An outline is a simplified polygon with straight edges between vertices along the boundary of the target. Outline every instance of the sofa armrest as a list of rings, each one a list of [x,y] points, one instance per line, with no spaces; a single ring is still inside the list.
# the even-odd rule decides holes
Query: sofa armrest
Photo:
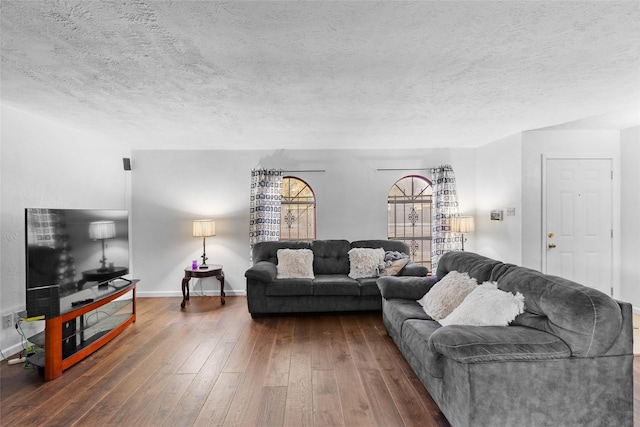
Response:
[[[428,272],[427,267],[415,262],[410,262],[400,271],[399,276],[412,276],[423,277],[427,276]]]
[[[266,283],[269,283],[276,279],[277,273],[277,268],[276,264],[266,261],[260,261],[256,263],[245,272],[245,278],[252,279]]]
[[[405,276],[401,277],[397,276],[385,276],[377,279],[377,284],[383,298],[388,299],[396,298],[403,299],[417,300],[423,297],[427,292],[438,280],[434,277],[421,277]]]

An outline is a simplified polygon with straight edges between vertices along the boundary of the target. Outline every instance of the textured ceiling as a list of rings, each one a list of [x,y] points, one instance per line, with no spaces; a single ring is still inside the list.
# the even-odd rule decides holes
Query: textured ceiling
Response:
[[[622,128],[640,124],[640,2],[526,1],[312,2],[116,1],[1,1],[1,100],[5,104],[82,128],[113,136],[135,148],[253,149],[300,148],[362,148],[476,146],[528,129],[573,123],[572,127]]]

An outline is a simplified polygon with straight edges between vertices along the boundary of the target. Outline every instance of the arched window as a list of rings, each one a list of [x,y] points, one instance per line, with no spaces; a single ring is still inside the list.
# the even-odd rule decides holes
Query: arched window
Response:
[[[388,239],[404,241],[409,247],[411,260],[426,266],[431,272],[431,241],[432,237],[431,220],[432,190],[431,182],[422,176],[408,176],[399,180],[393,185],[388,194]]]
[[[287,176],[283,178],[281,209],[280,240],[314,240],[316,236],[316,231],[315,222],[316,216],[315,209],[316,207],[315,196],[310,186],[304,181],[298,178]]]

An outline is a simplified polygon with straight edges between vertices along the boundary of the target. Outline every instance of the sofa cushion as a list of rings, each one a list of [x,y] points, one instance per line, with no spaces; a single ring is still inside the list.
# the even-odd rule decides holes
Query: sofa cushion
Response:
[[[313,270],[316,275],[337,274],[347,275],[349,272],[349,261],[348,252],[351,248],[350,243],[346,240],[316,240],[311,243],[311,248],[314,254]]]
[[[277,251],[284,248],[293,249],[310,249],[312,245],[308,242],[300,241],[269,241],[267,242],[259,242],[253,245],[252,250],[252,262],[257,263],[261,261],[267,261],[277,265]]]
[[[265,286],[265,295],[270,296],[290,296],[313,295],[313,286],[312,279],[305,279],[298,278],[294,279],[277,279]]]
[[[496,282],[486,282],[478,286],[447,316],[443,319],[438,320],[442,326],[451,325],[496,326],[506,326],[515,319],[515,317],[523,312],[524,306],[524,297],[519,291],[516,295],[498,289]]]
[[[440,320],[446,317],[477,287],[477,283],[476,279],[472,278],[465,272],[452,271],[434,285],[418,302],[424,309],[427,314],[434,320]]]
[[[360,287],[358,281],[354,279],[352,279],[345,275],[317,275],[313,282],[313,295],[341,295],[360,296]]]
[[[360,287],[360,295],[365,296],[380,295],[380,291],[377,285],[377,278],[373,277],[374,278],[361,278],[357,279],[358,283]]]
[[[516,318],[512,324],[526,326],[556,335],[569,345],[573,356],[586,357],[595,357],[603,354],[612,346],[622,327],[622,314],[619,304],[609,296],[595,289],[584,286],[563,278],[548,275],[523,267],[515,267],[498,279],[499,288],[512,293],[521,292],[525,298],[525,312]]]
[[[414,319],[405,321],[402,330],[402,339],[404,343],[421,362],[431,376],[438,378],[443,378],[442,354],[438,352],[432,351],[429,347],[429,338],[441,327],[436,321],[430,320],[418,320]]]
[[[466,252],[458,252],[452,251],[444,254],[437,263],[437,277],[441,279],[448,273],[455,270],[461,272],[467,272],[469,276],[476,279],[478,283],[482,283],[486,281],[493,280],[492,273],[495,268],[505,265],[501,262],[474,253]]]
[[[359,240],[351,242],[351,248],[382,248],[386,251],[394,251],[401,252],[406,254],[410,254],[409,248],[405,242],[397,240]]]
[[[455,325],[451,326],[444,326],[431,334],[428,345],[431,352],[441,354],[446,357],[461,363],[471,363],[501,361],[518,361],[566,358],[571,356],[571,351],[567,344],[555,335],[526,327],[504,326],[483,326],[479,327]]]
[[[384,249],[380,248],[352,248],[348,253],[350,266],[349,277],[355,279],[369,277],[377,277],[379,274],[379,267],[384,261]]]
[[[312,279],[314,278],[313,265],[313,252],[309,249],[279,249],[277,252],[278,263],[277,268],[277,279],[296,278],[307,278]]]
[[[433,320],[423,311],[422,307],[413,300],[399,299],[387,299],[386,304],[390,307],[384,312],[387,319],[400,334],[401,335],[405,322],[410,319],[429,320]],[[438,328],[441,325],[437,324]]]

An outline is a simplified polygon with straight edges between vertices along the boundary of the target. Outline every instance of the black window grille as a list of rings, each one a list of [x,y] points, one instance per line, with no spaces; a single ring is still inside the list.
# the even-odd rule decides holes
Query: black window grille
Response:
[[[393,185],[388,194],[388,239],[404,241],[409,247],[411,260],[425,266],[431,271],[432,213],[432,189],[431,182],[422,176],[408,176],[399,180]]]
[[[280,240],[314,240],[316,236],[316,202],[314,193],[310,186],[304,181],[298,178],[292,177],[283,177],[281,211]]]

